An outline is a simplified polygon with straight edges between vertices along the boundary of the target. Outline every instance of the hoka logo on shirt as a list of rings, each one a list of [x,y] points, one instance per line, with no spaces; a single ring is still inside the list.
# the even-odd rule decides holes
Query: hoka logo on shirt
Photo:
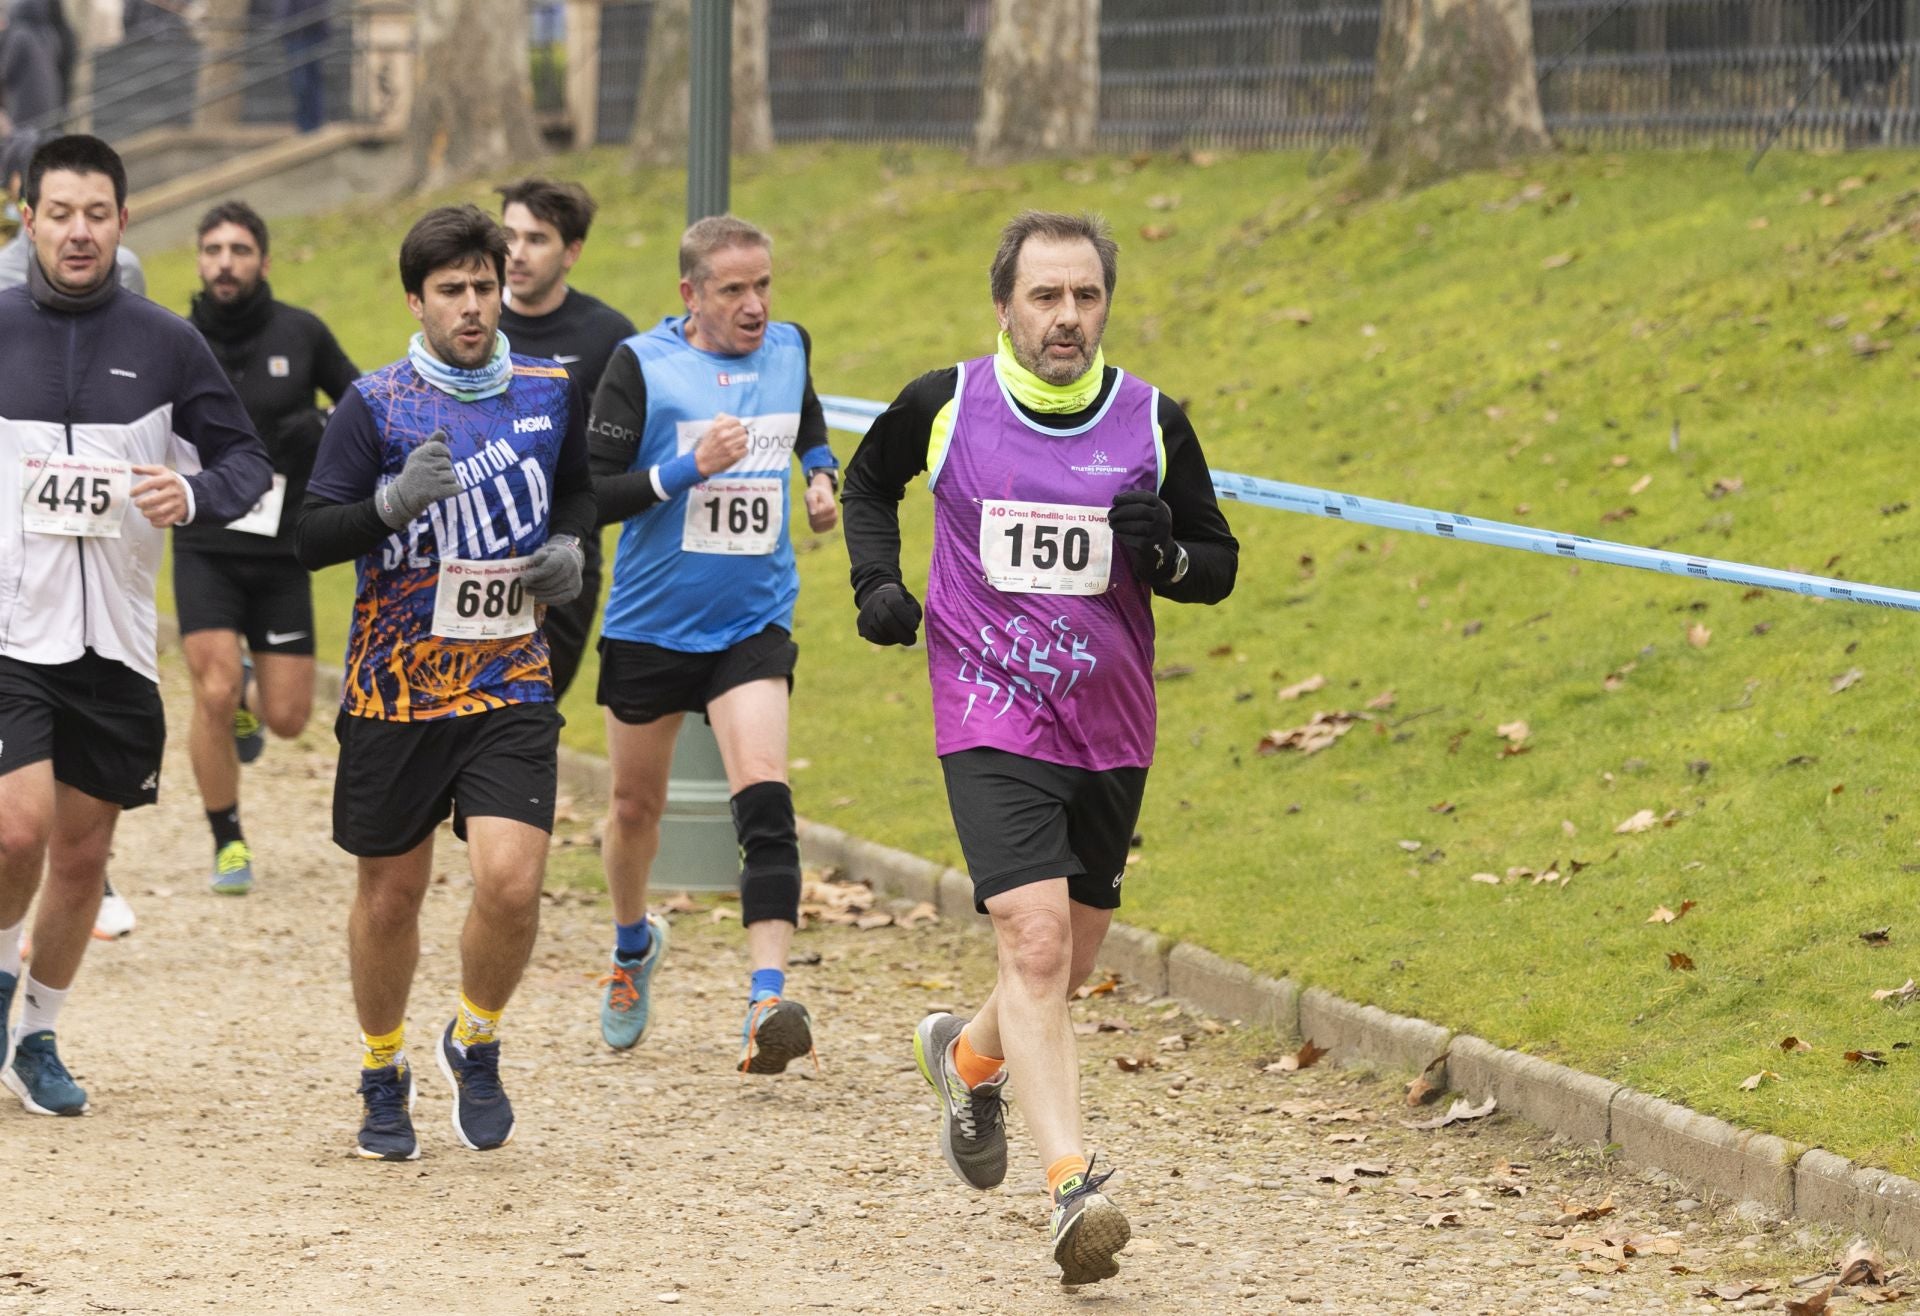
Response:
[[[541,415],[523,418],[514,420],[514,433],[521,434],[551,432],[554,427],[551,416]]]

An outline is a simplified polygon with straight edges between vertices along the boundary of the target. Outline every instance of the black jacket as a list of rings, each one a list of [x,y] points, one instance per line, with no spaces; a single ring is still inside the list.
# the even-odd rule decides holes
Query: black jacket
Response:
[[[191,524],[175,530],[175,544],[197,552],[294,557],[292,530],[327,417],[315,403],[316,388],[338,403],[360,373],[342,350],[325,324],[313,313],[273,300],[269,285],[263,280],[253,297],[241,305],[225,308],[202,293],[194,298],[191,320],[206,339],[266,446],[275,472],[287,479],[280,534],[274,539],[208,525]]]

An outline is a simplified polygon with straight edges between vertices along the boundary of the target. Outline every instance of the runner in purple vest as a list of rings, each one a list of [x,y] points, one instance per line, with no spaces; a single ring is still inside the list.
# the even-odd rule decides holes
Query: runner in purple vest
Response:
[[[1105,364],[1099,348],[1117,275],[1117,248],[1100,219],[1029,211],[1007,225],[990,271],[1000,335],[998,352],[916,379],[874,423],[847,470],[844,521],[862,637],[879,644],[912,645],[923,613],[901,579],[898,504],[911,478],[927,471],[935,514],[926,621],[936,737],[955,825],[981,909],[993,919],[1000,980],[972,1020],[936,1012],[916,1029],[915,1059],[942,1102],[941,1153],[972,1188],[993,1189],[1007,1172],[1002,1092],[1011,1073],[1049,1179],[1052,1251],[1066,1285],[1113,1277],[1131,1228],[1092,1172],[1083,1137],[1069,995],[1089,974],[1115,910],[1155,740],[1152,597],[1215,604],[1232,591],[1239,549],[1218,507],[1198,440],[1180,408],[1151,386]]]

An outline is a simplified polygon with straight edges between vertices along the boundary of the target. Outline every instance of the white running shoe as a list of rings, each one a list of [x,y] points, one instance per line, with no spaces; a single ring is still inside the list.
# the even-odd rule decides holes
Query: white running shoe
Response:
[[[96,939],[111,941],[131,934],[135,926],[135,915],[126,899],[113,890],[109,881],[94,925],[93,934]]]

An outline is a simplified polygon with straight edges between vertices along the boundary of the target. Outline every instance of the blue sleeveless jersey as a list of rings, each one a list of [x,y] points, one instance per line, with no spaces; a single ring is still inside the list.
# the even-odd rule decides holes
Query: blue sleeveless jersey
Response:
[[[380,486],[396,479],[412,450],[443,429],[463,492],[428,508],[357,561],[357,589],[346,654],[343,708],[351,715],[412,722],[482,712],[508,704],[552,701],[548,646],[543,632],[494,640],[457,640],[432,635],[433,608],[441,557],[478,560],[526,557],[547,540],[559,453],[569,426],[572,389],[566,370],[555,362],[515,355],[509,390],[478,402],[461,402],[425,382],[405,359],[355,381],[360,406],[342,407],[335,422],[361,432],[339,446],[342,458],[356,450],[377,467]],[[343,502],[366,495],[358,474],[329,468],[323,457],[310,487],[324,497]]]
[[[790,474],[807,376],[806,352],[798,328],[787,322],[770,322],[761,348],[742,357],[714,355],[691,346],[683,335],[685,316],[675,316],[625,341],[641,367],[646,389],[647,415],[632,470],[645,471],[689,453],[717,414],[739,417],[752,435],[748,453],[734,466],[712,478],[777,478],[780,528],[772,553],[744,556],[684,550],[690,500],[700,500],[703,486],[680,492],[623,523],[601,630],[606,638],[646,643],[683,652],[720,652],[773,624],[790,630],[799,584],[787,522],[792,513]]]

